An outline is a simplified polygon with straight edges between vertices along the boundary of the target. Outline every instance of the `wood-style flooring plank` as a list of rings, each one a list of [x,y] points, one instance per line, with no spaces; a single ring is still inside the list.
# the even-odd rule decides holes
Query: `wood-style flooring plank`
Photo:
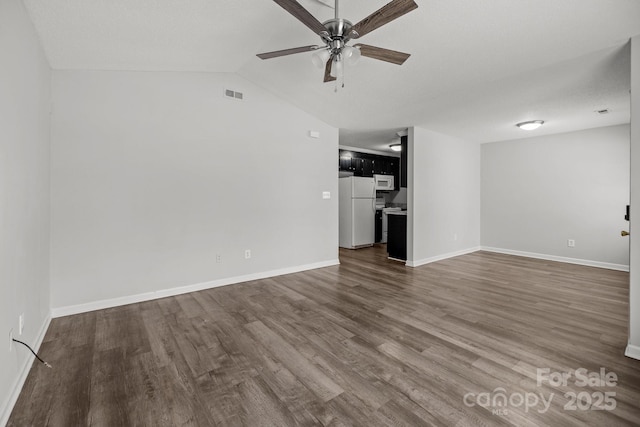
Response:
[[[261,321],[256,321],[244,326],[253,334],[253,337],[263,345],[290,371],[295,375],[316,394],[319,399],[326,402],[341,394],[344,390],[323,372],[320,370],[281,337],[268,328]]]

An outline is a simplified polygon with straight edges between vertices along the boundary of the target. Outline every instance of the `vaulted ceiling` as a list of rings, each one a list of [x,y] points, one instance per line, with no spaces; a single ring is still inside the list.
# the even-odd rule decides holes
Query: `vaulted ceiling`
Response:
[[[629,38],[640,33],[640,1],[631,0],[417,0],[418,9],[363,37],[361,42],[412,54],[402,67],[364,57],[354,66],[345,68],[345,87],[337,89],[333,83],[322,83],[323,71],[313,67],[309,52],[264,61],[256,57],[257,53],[320,43],[320,38],[271,0],[24,0],[53,69],[234,72],[261,86],[341,130],[345,144],[384,145],[399,128],[416,125],[455,136],[485,142],[532,136],[514,127],[515,122],[540,118],[547,122],[535,135],[625,123],[629,122]],[[340,0],[340,16],[355,23],[390,0]],[[332,18],[335,11],[318,0],[299,0],[320,22]],[[601,116],[593,111],[606,108],[611,111]]]

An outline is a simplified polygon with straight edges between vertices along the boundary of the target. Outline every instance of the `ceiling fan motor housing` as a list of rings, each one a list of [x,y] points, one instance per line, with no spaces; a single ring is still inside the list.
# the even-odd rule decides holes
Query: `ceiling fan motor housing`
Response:
[[[328,34],[321,34],[322,39],[331,49],[333,53],[340,53],[341,50],[352,37],[358,35],[352,29],[353,25],[351,22],[345,19],[331,19],[323,23],[326,29]]]

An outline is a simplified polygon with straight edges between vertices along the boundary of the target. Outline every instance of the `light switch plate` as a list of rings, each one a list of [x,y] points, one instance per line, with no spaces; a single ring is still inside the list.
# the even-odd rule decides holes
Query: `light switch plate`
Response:
[[[330,199],[331,197],[331,195],[329,191],[324,191],[322,194],[323,199]]]

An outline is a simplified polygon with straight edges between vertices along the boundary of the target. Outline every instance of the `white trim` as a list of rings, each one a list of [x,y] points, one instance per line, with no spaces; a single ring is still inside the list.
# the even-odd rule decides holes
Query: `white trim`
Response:
[[[240,276],[231,277],[207,282],[133,295],[85,303],[76,305],[52,308],[52,317],[56,318],[64,316],[88,312],[108,308],[158,299],[193,292],[223,286],[250,281],[315,269],[332,266],[340,264],[338,259],[280,269]]]
[[[640,347],[629,344],[628,344],[627,348],[626,346],[625,356],[638,360],[640,360]]]
[[[12,390],[10,395],[3,405],[0,412],[0,426],[3,426],[7,424],[12,411],[15,405],[33,364],[33,358],[30,352],[25,347],[25,351],[27,355],[24,359],[22,368],[20,369],[20,373],[10,390]],[[49,326],[52,316],[49,314],[44,321],[39,331],[33,346],[32,347],[36,353],[38,352]],[[14,342],[14,352],[18,348]]]
[[[481,246],[481,250],[485,251],[519,256],[538,259],[588,266],[613,270],[629,272],[629,265],[625,265],[596,261],[572,258],[552,255],[535,253],[507,249]]]
[[[475,252],[481,249],[479,246],[477,247],[469,248],[453,252],[447,253],[424,259],[413,261],[407,261],[406,265],[410,267],[416,267],[427,264],[458,256],[464,255]]]

